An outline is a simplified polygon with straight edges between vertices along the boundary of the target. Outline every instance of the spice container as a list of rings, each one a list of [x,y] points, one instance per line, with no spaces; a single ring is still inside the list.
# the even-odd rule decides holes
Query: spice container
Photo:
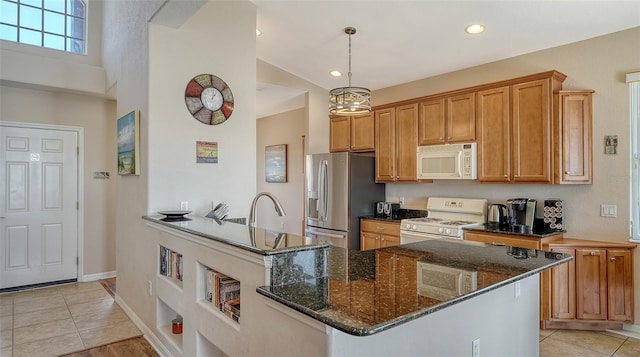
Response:
[[[182,334],[183,326],[183,321],[181,317],[179,317],[172,320],[172,333],[175,334]]]

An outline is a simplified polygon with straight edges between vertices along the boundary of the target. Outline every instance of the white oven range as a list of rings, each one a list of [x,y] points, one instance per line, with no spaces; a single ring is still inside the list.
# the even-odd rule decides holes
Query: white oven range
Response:
[[[446,239],[463,240],[463,227],[484,224],[486,221],[487,201],[483,199],[450,198],[438,197],[429,197],[427,205],[427,209],[428,213],[427,217],[405,219],[401,220],[400,239],[401,244],[411,243],[421,241],[435,239]]]

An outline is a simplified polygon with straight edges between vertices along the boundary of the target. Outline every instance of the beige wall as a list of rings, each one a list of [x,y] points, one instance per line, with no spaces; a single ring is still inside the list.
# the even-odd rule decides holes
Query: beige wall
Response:
[[[257,192],[267,191],[273,193],[281,203],[286,213],[286,217],[280,217],[276,214],[272,203],[266,198],[261,198],[258,204],[257,225],[263,228],[301,235],[304,216],[303,207],[304,192],[303,157],[303,145],[302,138],[305,132],[305,109],[299,109],[258,119],[257,124],[256,150],[257,154]],[[286,183],[269,183],[265,181],[265,146],[287,144],[287,165],[288,179]]]
[[[485,198],[492,202],[500,202],[511,197],[531,197],[541,201],[547,198],[559,198],[565,200],[567,237],[618,242],[627,242],[629,238],[630,201],[629,112],[629,90],[624,77],[625,73],[640,71],[640,27],[624,31],[576,43],[529,54],[373,92],[373,97],[377,105],[421,96],[555,69],[567,75],[563,89],[595,89],[593,100],[593,184],[576,186],[484,184],[473,182],[452,182],[442,181],[431,184],[386,184],[387,199],[393,202],[404,196],[408,207],[425,208],[426,198],[430,196],[474,197]],[[618,135],[618,155],[604,155],[603,143],[605,135]],[[618,213],[617,218],[604,218],[599,216],[601,204],[617,204]],[[640,249],[635,249],[635,296],[640,296]],[[640,304],[636,303],[635,316],[640,318]]]
[[[115,271],[115,199],[117,174],[115,133],[116,129],[115,102],[109,100],[86,96],[41,90],[4,86],[0,86],[0,120],[8,121],[82,127],[84,131],[84,233],[84,258],[83,275],[89,275]],[[109,171],[112,177],[108,180],[94,179],[92,174],[97,171]]]

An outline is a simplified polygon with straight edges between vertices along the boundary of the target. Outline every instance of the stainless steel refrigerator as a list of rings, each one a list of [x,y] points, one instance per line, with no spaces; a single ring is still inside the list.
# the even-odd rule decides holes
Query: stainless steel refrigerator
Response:
[[[372,153],[355,153],[344,152],[336,153],[307,155],[305,168],[306,176],[306,236],[326,240],[339,247],[359,250],[360,246],[360,225],[359,216],[373,216],[376,202],[385,200],[385,188],[384,184],[375,183],[375,159]]]

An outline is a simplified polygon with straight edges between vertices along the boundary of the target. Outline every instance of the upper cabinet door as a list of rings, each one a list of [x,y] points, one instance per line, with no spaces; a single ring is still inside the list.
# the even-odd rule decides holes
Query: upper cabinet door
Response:
[[[418,104],[412,104],[395,107],[396,117],[396,181],[417,182],[417,175],[418,119]]]
[[[513,182],[534,182],[547,183],[551,182],[551,104],[552,100],[549,79],[542,79],[512,86],[512,134],[513,142],[512,146],[514,171],[513,176]]]
[[[330,152],[342,152],[350,150],[350,117],[346,116],[335,116],[330,118]]]
[[[476,141],[475,93],[469,93],[453,97],[447,98],[447,124],[446,126],[447,142],[451,143]]]
[[[364,115],[351,117],[351,131],[350,129],[351,136],[350,145],[351,151],[373,151],[375,147],[375,142],[374,133],[375,127],[374,112]]]
[[[418,141],[419,145],[426,145],[443,144],[445,141],[445,119],[446,121],[445,113],[446,107],[444,98],[440,98],[423,102],[419,104],[419,128]]]
[[[396,149],[395,110],[392,108],[375,111],[375,146],[376,182],[386,182],[395,181]]]
[[[478,180],[482,182],[509,182],[511,178],[511,147],[510,88],[507,86],[498,88],[481,91],[477,93],[476,112],[477,124],[476,128],[477,134],[477,156]]]
[[[554,102],[556,108],[557,118],[554,124],[558,127],[553,129],[558,131],[556,149],[560,156],[556,162],[556,170],[554,171],[555,183],[568,184],[592,184],[592,178],[592,95],[593,91],[559,91]]]

